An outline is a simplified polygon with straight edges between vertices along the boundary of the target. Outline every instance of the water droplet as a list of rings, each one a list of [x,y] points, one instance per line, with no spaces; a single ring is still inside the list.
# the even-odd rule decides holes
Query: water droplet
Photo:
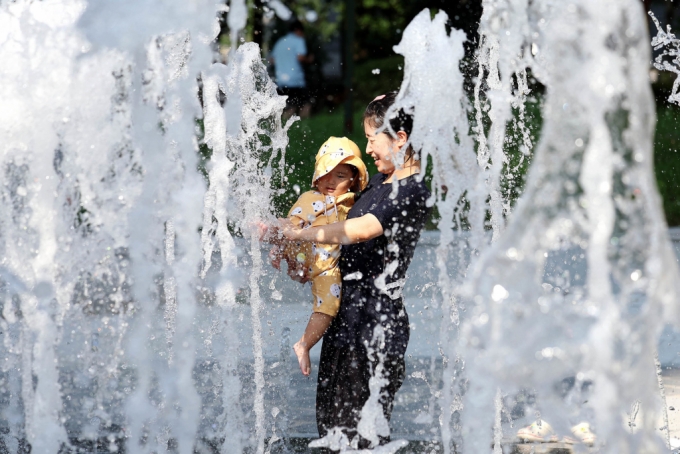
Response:
[[[502,286],[497,284],[493,287],[492,296],[491,294],[492,299],[496,302],[499,302],[503,300],[508,298],[509,294],[507,290]]]
[[[539,49],[536,43],[532,43],[531,48],[531,52],[533,56],[536,56],[538,54],[539,50]]]

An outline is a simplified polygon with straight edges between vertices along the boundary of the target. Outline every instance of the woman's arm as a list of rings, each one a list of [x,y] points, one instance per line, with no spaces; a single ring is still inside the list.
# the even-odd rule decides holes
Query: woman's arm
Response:
[[[327,225],[302,229],[294,225],[286,219],[280,218],[281,232],[285,238],[292,240],[330,244],[354,244],[370,240],[383,234],[383,230],[382,226],[376,217],[372,214],[368,213],[360,217],[334,223]]]

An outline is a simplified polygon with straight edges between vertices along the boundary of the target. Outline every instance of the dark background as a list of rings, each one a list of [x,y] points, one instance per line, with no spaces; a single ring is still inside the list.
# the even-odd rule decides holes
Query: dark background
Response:
[[[345,85],[346,66],[343,62],[347,46],[351,47],[354,70],[351,89],[358,93],[354,100],[360,105],[366,105],[364,91],[370,91],[371,86],[382,87],[391,86],[398,88],[401,81],[401,59],[393,52],[393,46],[399,43],[403,30],[418,13],[427,8],[434,14],[440,11],[447,13],[449,26],[465,31],[468,37],[466,48],[467,59],[471,59],[477,44],[477,29],[482,10],[482,0],[281,0],[305,25],[305,37],[309,50],[315,57],[315,62],[306,66],[307,81],[317,100],[316,111],[326,107],[340,105],[346,96]],[[283,21],[274,15],[268,5],[260,0],[248,0],[250,15],[244,39],[260,44],[265,58],[278,38],[287,33],[289,21]],[[653,11],[664,25],[669,24],[677,34],[680,29],[680,2],[667,0],[641,0],[647,10]],[[660,101],[664,100],[672,85],[672,79],[658,80],[654,87]],[[352,6],[354,11],[354,39],[348,40],[345,21]],[[222,46],[229,46],[225,14],[220,42]],[[366,77],[365,68],[382,70],[376,75],[369,71],[370,77]],[[316,12],[316,21],[306,20],[309,12]],[[656,31],[649,20],[650,32],[654,35]]]

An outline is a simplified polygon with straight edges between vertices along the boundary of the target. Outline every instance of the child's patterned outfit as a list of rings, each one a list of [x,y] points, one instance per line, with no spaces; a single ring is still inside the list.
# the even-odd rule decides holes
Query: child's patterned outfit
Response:
[[[304,264],[312,284],[313,304],[313,311],[322,313],[335,317],[339,310],[341,297],[341,274],[339,270],[340,245],[321,244],[305,242],[289,242],[282,252],[288,263],[296,262]],[[302,224],[303,228],[322,226],[345,220],[355,200],[355,192],[348,192],[337,197],[324,195],[318,191],[312,190],[302,194],[291,209],[288,215],[293,224]],[[330,137],[320,148],[315,159],[315,171],[311,180],[312,187],[316,187],[317,180],[330,172],[341,163],[355,167],[356,173],[353,178],[354,182],[351,190],[362,191],[368,183],[368,173],[361,157],[361,151],[354,142],[344,137]]]
[[[289,262],[295,261],[304,264],[304,268],[307,269],[312,286],[313,302],[313,311],[323,313],[334,317],[339,310],[341,293],[341,275],[338,265],[341,245],[322,244],[303,242],[288,243],[283,252]],[[302,194],[291,209],[288,216],[291,221],[296,224],[303,222],[303,228],[322,226],[345,220],[350,209],[354,202],[354,193],[349,192],[337,197],[324,195],[317,191],[309,191]]]

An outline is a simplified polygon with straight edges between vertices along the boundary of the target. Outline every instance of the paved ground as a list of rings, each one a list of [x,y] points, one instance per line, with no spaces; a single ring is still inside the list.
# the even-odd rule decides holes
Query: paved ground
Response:
[[[400,452],[435,452],[440,448],[436,442],[439,436],[436,392],[440,388],[441,364],[438,344],[442,315],[434,296],[438,274],[432,265],[437,238],[427,238],[419,244],[410,272],[410,277],[405,293],[412,330],[412,335],[407,354],[407,377],[397,397],[391,425],[394,436],[410,440],[413,444]],[[287,392],[276,391],[272,386],[269,391],[270,405],[279,411],[277,430],[300,442],[317,436],[314,421],[314,399],[316,376],[306,379],[300,375],[294,357],[289,357],[286,362],[268,370],[271,375],[278,370],[280,380],[288,381],[290,387]],[[263,318],[263,325],[269,327],[269,335],[265,341],[265,356],[274,357],[281,346],[276,340],[282,327],[289,327],[292,343],[303,330],[309,308],[305,297],[307,290],[278,274],[267,270],[265,280],[271,280],[270,289],[276,289],[281,297],[270,300]],[[662,364],[672,367],[665,369],[663,377],[666,390],[669,425],[673,448],[680,448],[680,333],[667,329],[659,353]],[[554,453],[573,452],[573,446],[563,443],[519,444],[509,436],[504,441],[506,454],[511,451],[515,452]],[[248,332],[243,332],[241,349],[246,355],[250,348]],[[674,239],[675,252],[680,256],[680,230]],[[320,348],[313,349],[312,359],[316,361]],[[243,307],[244,313],[239,317],[248,318],[248,307]],[[289,295],[297,295],[298,302],[292,303]],[[513,433],[519,426],[505,432]],[[455,269],[455,263],[451,263],[449,269]]]
[[[393,439],[405,439],[410,442],[409,446],[399,451],[400,454],[413,453],[438,453],[442,451],[439,441],[438,416],[434,391],[430,377],[441,375],[441,363],[434,363],[424,360],[411,361],[407,371],[407,378],[398,395],[391,424]],[[315,452],[305,447],[307,443],[316,437],[314,409],[314,396],[316,384],[316,376],[307,379],[300,374],[293,359],[274,366],[270,363],[268,367],[268,383],[289,383],[290,387],[284,393],[276,386],[270,386],[267,396],[267,414],[273,414],[272,410],[276,408],[277,415],[269,426],[278,435],[288,439],[286,449],[280,452]],[[595,453],[599,450],[595,447],[563,443],[521,443],[511,435],[520,426],[516,426],[512,431],[508,430],[503,442],[503,454],[540,454]],[[675,452],[680,454],[680,378],[680,369],[666,369],[663,374],[671,442]],[[248,399],[252,390],[245,388],[243,398]],[[659,417],[658,427],[663,427],[663,418]]]
[[[665,371],[662,375],[666,396],[666,408],[667,412],[671,447],[676,450],[680,450],[680,369],[671,369]]]
[[[308,441],[317,437],[314,409],[316,376],[306,379],[300,373],[290,347],[303,331],[310,311],[309,290],[300,286],[274,270],[266,268],[261,278],[263,306],[261,322],[266,363],[265,378],[266,426],[268,437],[281,436],[289,440],[288,452],[305,452]],[[407,376],[402,388],[397,395],[391,425],[394,438],[406,438],[412,444],[400,452],[436,453],[442,450],[438,443],[439,433],[438,393],[442,371],[439,343],[443,317],[435,293],[438,273],[433,266],[435,238],[420,243],[410,271],[411,276],[405,289],[405,297],[411,325],[411,338],[407,352]],[[220,363],[227,353],[224,341],[212,329],[219,320],[210,306],[201,306],[196,338],[202,340],[197,356],[200,360],[195,375],[204,404],[200,432],[208,444],[213,439],[213,422],[222,413],[220,391],[221,374]],[[244,413],[244,431],[254,431],[253,393],[254,389],[252,328],[250,323],[251,309],[243,296],[231,317],[237,320],[236,326],[240,359],[241,407]],[[664,367],[663,381],[665,385],[671,445],[680,450],[680,331],[667,330],[664,340],[659,345],[659,356]],[[96,394],[98,382],[75,364],[62,378],[62,392],[74,397],[67,412],[69,419],[66,424],[75,434],[88,424],[92,415],[83,409],[89,395]],[[99,323],[99,318],[91,317],[85,320],[73,319],[74,327],[64,331],[75,333],[65,344],[69,353],[77,345],[92,364],[111,357],[104,349],[116,347],[116,338],[107,338],[104,331],[97,337],[98,349],[89,347],[91,339],[82,337],[94,331],[81,323]],[[116,389],[117,401],[106,402],[114,424],[123,424],[123,405],[130,392],[131,373],[122,373],[116,382],[102,382]],[[556,453],[572,452],[572,446],[563,443],[522,445],[510,437],[505,440],[504,454],[511,452]],[[504,431],[511,436],[521,425],[530,423],[530,415],[522,415],[513,428]],[[451,253],[452,261],[464,256],[465,251]],[[121,436],[123,429],[110,427],[115,436]],[[312,359],[316,362],[320,348],[312,350]],[[94,451],[83,444],[83,453]],[[0,394],[0,406],[7,403]],[[5,424],[0,420],[0,436]],[[451,263],[448,270],[455,270],[455,263]],[[680,245],[680,231],[675,246]],[[158,333],[158,339],[163,339],[163,333]],[[214,452],[213,447],[204,452]],[[0,442],[0,453],[4,452]]]

